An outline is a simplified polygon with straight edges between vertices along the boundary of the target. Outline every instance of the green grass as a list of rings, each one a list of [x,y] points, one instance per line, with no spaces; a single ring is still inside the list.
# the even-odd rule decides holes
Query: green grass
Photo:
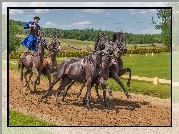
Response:
[[[151,78],[158,77],[162,79],[166,79],[170,80],[171,78],[171,63],[170,58],[171,60],[171,54],[169,53],[166,53],[162,54],[154,54],[154,56],[152,56],[148,54],[148,56],[142,55],[132,55],[132,57],[128,56],[130,55],[122,56],[124,67],[130,67],[132,71],[132,76],[148,77]]]
[[[132,55],[132,57],[128,56],[130,55],[122,56],[124,67],[128,67],[131,68],[132,72],[132,76],[148,77],[150,78],[159,77],[161,79],[166,79],[170,80],[171,78],[171,60],[170,62],[171,57],[170,53],[164,53],[160,54],[155,54],[154,56],[136,55]],[[59,63],[60,63],[66,58],[57,58],[58,62]],[[11,59],[11,61],[17,62],[17,59]],[[16,67],[17,69],[17,66]]]
[[[28,134],[54,134],[54,133],[47,130],[44,130],[40,128],[36,127],[7,127],[7,117],[3,116],[2,119],[2,134],[25,134],[23,133]]]
[[[163,99],[167,99],[171,97],[171,86],[169,84],[165,84],[155,85],[151,82],[142,81],[132,80],[131,81],[131,86],[129,89],[126,85],[127,81],[126,79],[121,79],[121,80],[124,84],[128,92],[139,94],[148,95],[148,96],[157,97]],[[108,79],[108,83],[110,88],[115,91],[119,91],[123,92],[122,88],[112,79],[110,79],[112,78]]]
[[[38,119],[38,118],[31,116],[22,114],[22,113],[12,110],[10,110],[9,118],[10,122],[9,120],[9,126],[58,126],[52,123],[46,122]]]

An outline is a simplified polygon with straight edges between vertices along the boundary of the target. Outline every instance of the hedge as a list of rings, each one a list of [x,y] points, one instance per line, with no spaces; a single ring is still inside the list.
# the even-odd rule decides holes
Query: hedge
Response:
[[[168,52],[170,52],[170,48],[152,48],[148,49],[146,48],[132,49],[132,47],[130,51],[129,49],[127,52],[127,54],[140,54],[153,53],[151,52],[155,53]],[[80,53],[79,51],[73,52],[68,51],[64,52],[64,51],[59,53],[58,52],[57,57],[83,57],[88,55],[90,53],[82,51]],[[10,57],[10,59],[18,59],[22,53],[14,53],[9,55]],[[49,54],[47,53],[46,52],[44,56],[46,56]]]

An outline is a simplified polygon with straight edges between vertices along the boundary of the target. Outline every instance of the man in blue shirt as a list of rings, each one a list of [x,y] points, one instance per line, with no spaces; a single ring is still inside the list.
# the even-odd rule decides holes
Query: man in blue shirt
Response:
[[[40,34],[40,25],[39,27],[38,23],[40,19],[38,16],[35,16],[34,19],[34,21],[30,21],[28,22],[24,25],[24,29],[30,29],[30,34],[21,42],[22,46],[25,46],[27,48],[28,52],[31,50],[36,52],[37,51],[38,39],[38,38]]]

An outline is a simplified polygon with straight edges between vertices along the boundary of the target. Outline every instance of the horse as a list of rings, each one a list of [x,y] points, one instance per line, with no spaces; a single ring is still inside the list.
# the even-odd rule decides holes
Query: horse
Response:
[[[48,49],[49,51],[48,56],[43,59],[43,62],[42,75],[47,76],[47,77],[49,81],[49,87],[51,83],[51,74],[55,72],[56,72],[57,66],[58,66],[56,58],[57,53],[61,51],[60,44],[60,42],[57,37],[54,37],[51,43],[51,44],[48,45]]]
[[[89,106],[90,97],[89,99],[90,95],[91,87],[95,84],[101,84],[103,89],[104,103],[105,107],[109,107],[108,106],[106,98],[106,90],[105,90],[108,85],[107,82],[109,75],[109,58],[111,61],[109,54],[113,53],[114,51],[114,54],[118,55],[119,51],[119,49],[116,44],[109,44],[111,43],[106,36],[106,35],[104,36],[103,34],[100,36],[101,38],[98,48],[100,46],[104,46],[104,48],[106,48],[110,46],[112,46],[112,51],[109,49],[101,51],[99,51],[103,53],[101,67],[96,70],[96,79],[94,76],[92,80],[91,78],[91,82],[89,85],[89,82],[83,78],[83,81],[79,81],[79,78],[77,77],[81,77],[83,76],[79,76],[79,70],[76,74],[68,71],[75,71],[79,69],[81,68],[76,68],[70,67],[77,62],[78,64],[78,60],[82,60],[80,58],[74,59],[69,59],[63,62],[66,62],[59,65],[63,67],[59,67],[60,69],[57,71],[56,78],[55,76],[56,81],[54,83],[55,85],[57,81],[62,78],[62,82],[60,87],[57,89],[56,98],[57,100],[58,95],[68,84],[72,85],[75,81],[83,83],[86,83],[87,81],[87,91],[86,95],[83,99],[83,103],[85,104],[85,100],[87,97],[87,106],[90,111],[90,104]],[[88,72],[89,68],[88,67],[90,66],[85,65],[87,68],[87,72],[84,72],[89,74],[94,72],[94,70],[93,70],[90,72]],[[42,99],[46,97],[51,89],[50,90],[50,87],[48,91],[43,97],[42,95]],[[60,70],[64,69],[64,73],[63,71],[60,75],[58,75],[58,71],[61,71]],[[85,59],[89,59],[89,56],[85,57],[83,58]],[[67,71],[68,73],[65,72],[65,68]],[[118,49],[117,51],[114,49]],[[97,94],[98,96],[99,98],[99,94]],[[53,83],[52,86],[51,88],[53,87]],[[64,68],[63,66],[64,63]],[[68,76],[70,75],[71,77]],[[68,89],[66,92],[67,93]],[[93,61],[95,61],[94,59]]]
[[[69,84],[73,81],[73,80],[78,82],[85,83],[87,82],[87,94],[86,96],[88,101],[87,102],[87,106],[90,111],[90,107],[89,103],[90,99],[91,86],[93,82],[96,78],[98,73],[97,74],[97,70],[99,71],[97,67],[99,64],[101,67],[101,63],[99,59],[102,59],[102,55],[99,54],[104,53],[110,54],[114,52],[113,51],[110,45],[107,44],[105,39],[104,36],[101,36],[101,41],[104,46],[105,50],[101,51],[95,51],[91,54],[83,58],[70,59],[66,60],[59,65],[58,68],[56,75],[55,73],[55,78],[47,92],[42,96],[42,99],[47,98],[50,91],[57,82],[61,79],[62,79],[61,86],[57,89],[56,96],[56,100],[57,98],[59,93]],[[102,85],[106,85],[107,82],[104,80],[100,80],[100,82]],[[105,62],[107,62],[106,60]],[[101,76],[100,78],[102,78]]]
[[[112,46],[114,51],[114,55],[118,55],[118,52],[119,50],[116,51],[117,48],[118,50],[118,47],[113,45],[114,44],[110,44],[113,43],[108,39],[107,35],[103,32],[98,36],[96,43],[95,44],[95,51],[100,51],[104,50],[106,46]],[[64,99],[66,96],[69,89],[75,82],[76,81],[71,81],[73,82],[69,84],[64,95],[63,96],[62,101],[64,101]],[[95,85],[95,88],[98,99],[102,100],[101,99],[101,98],[98,92],[98,88],[97,87],[99,86]],[[106,85],[106,89],[107,88],[111,98],[113,98],[112,92],[108,85]],[[80,91],[77,95],[78,98],[80,96],[83,89],[85,85],[85,83],[83,83],[81,89],[80,87]],[[96,83],[94,81],[93,87],[94,85],[94,84],[100,83],[96,80]],[[108,65],[103,65],[104,64],[106,63],[101,63],[103,64],[101,65],[108,67]],[[83,99],[83,105],[84,103],[84,97]],[[112,60],[112,58],[109,59]],[[103,70],[104,70],[104,68],[103,66]],[[107,72],[109,72],[108,70]],[[111,55],[111,52],[110,53]]]
[[[115,34],[112,36],[115,37],[112,41],[114,42],[111,44],[115,45],[114,51],[116,52],[117,50],[117,53],[116,53],[114,58],[110,59],[110,62],[108,66],[109,66],[109,78],[112,78],[116,80],[116,81],[120,78],[116,79],[116,73],[118,74],[122,74],[118,68],[121,67],[123,67],[123,65],[120,59],[119,61],[118,58],[120,58],[121,54],[126,52],[127,50],[127,48],[123,38],[123,34],[119,33]],[[102,46],[101,41],[100,43],[100,38],[98,38],[96,43],[95,46],[95,50],[100,50]],[[101,99],[99,95],[98,90],[99,82],[95,81],[97,82],[93,84],[97,84],[95,86],[95,88],[98,98],[98,99],[102,100]],[[67,94],[68,89],[76,82],[74,80],[67,88],[67,89],[64,95],[63,96],[62,101],[64,101],[64,99]],[[130,97],[122,84],[124,84],[119,80],[122,83],[120,83],[123,88],[124,91],[128,99]],[[80,90],[80,91],[77,95],[78,98],[81,94],[83,87],[84,89],[85,84],[84,82]],[[112,98],[113,98],[112,91],[111,91],[109,86],[107,85],[106,84],[109,93]],[[106,37],[106,34],[104,33],[101,34]],[[84,99],[83,97],[83,101],[84,103]],[[120,54],[119,52],[120,50]],[[104,97],[104,94],[103,95]]]
[[[117,57],[115,61],[117,62],[117,66],[116,68],[116,63],[114,64],[112,63],[109,70],[110,70],[109,74],[111,79],[112,77],[122,88],[124,92],[124,93],[128,99],[131,98],[132,98],[128,93],[125,88],[123,83],[120,81],[119,77],[126,73],[127,72],[129,72],[129,76],[127,84],[128,87],[130,87],[131,73],[131,69],[129,68],[124,68],[123,70],[123,62],[121,58],[121,54],[119,57]],[[123,35],[123,34],[122,30],[121,32],[115,33],[114,32],[112,41],[118,45],[118,46],[122,51],[122,53],[126,53],[127,52],[126,41],[126,40]]]
[[[113,78],[122,88],[127,98],[128,99],[132,98],[126,90],[124,86],[124,85],[119,78],[121,76],[127,72],[129,72],[129,76],[127,84],[128,87],[130,87],[131,74],[131,70],[132,69],[128,68],[123,69],[123,62],[121,58],[122,53],[126,53],[127,52],[126,41],[126,40],[123,35],[123,34],[122,30],[121,32],[115,33],[113,34],[113,38],[112,40],[113,44],[117,44],[118,48],[120,49],[120,53],[119,53],[120,55],[115,57],[115,58],[111,60],[111,62],[109,66],[109,78]],[[83,84],[82,87],[80,91],[80,92],[77,97],[79,97],[80,94],[81,96],[82,89],[84,86]],[[95,86],[96,92],[98,92],[98,87],[100,85],[97,85]],[[95,50],[97,47],[96,47],[98,44],[95,46]],[[96,93],[98,94],[100,93]]]
[[[34,92],[36,89],[36,84],[38,84],[40,83],[41,67],[43,59],[44,53],[44,49],[48,49],[47,47],[48,41],[46,37],[44,36],[40,36],[39,39],[39,41],[37,45],[38,49],[36,54],[33,55],[27,52],[21,54],[21,55],[18,62],[18,69],[22,70],[21,71],[21,74],[20,79],[22,84],[23,80],[23,76],[24,76],[25,82],[24,87],[30,88],[29,85],[29,83],[34,72],[35,73],[37,74],[37,77],[35,81],[34,82]],[[27,80],[27,74],[30,74],[28,82]],[[23,69],[26,68],[26,71],[23,75]],[[38,80],[38,83],[37,82]]]

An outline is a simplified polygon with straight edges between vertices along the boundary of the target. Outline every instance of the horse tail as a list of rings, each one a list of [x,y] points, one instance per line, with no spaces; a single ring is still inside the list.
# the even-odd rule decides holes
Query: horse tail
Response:
[[[22,66],[22,58],[20,57],[18,61],[18,68],[19,70]]]

